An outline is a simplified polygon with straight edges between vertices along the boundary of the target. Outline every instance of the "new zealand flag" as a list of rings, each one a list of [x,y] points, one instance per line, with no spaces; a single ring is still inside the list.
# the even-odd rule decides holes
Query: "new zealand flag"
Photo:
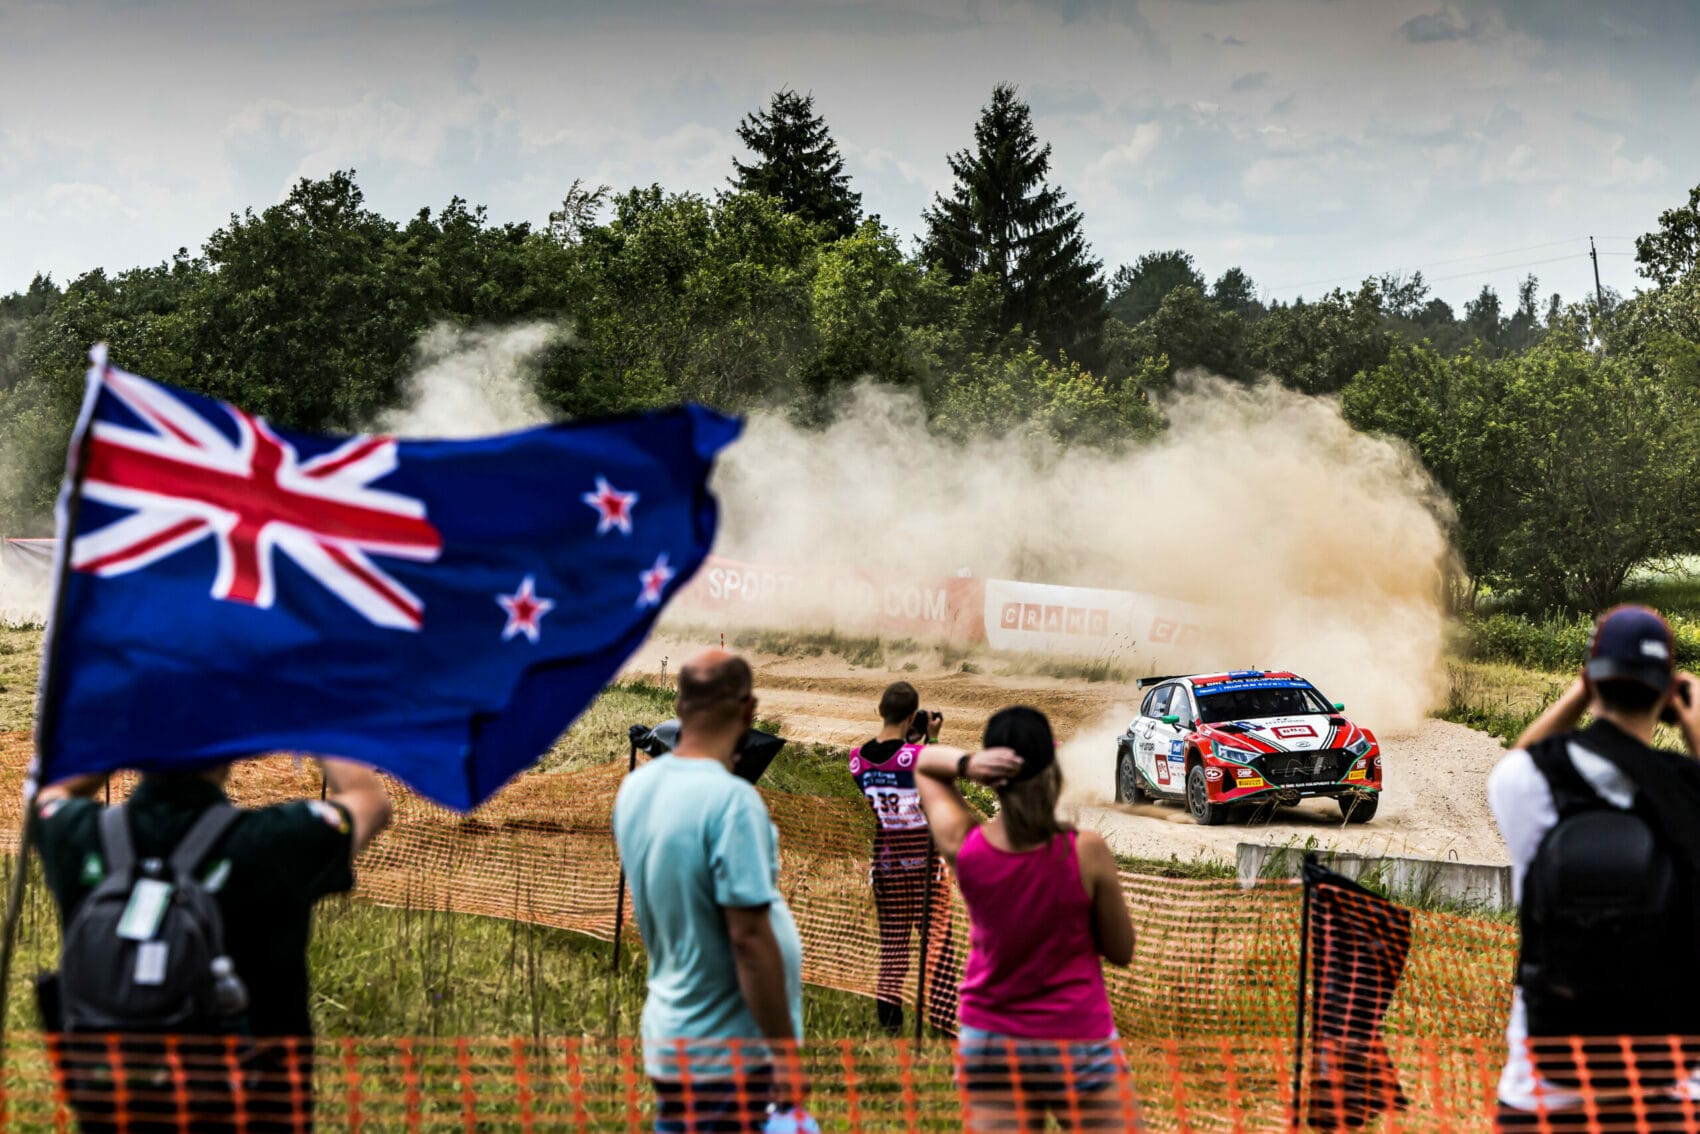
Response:
[[[712,548],[718,513],[706,483],[715,457],[739,432],[740,422],[694,405],[612,420],[557,425],[470,441],[409,441],[377,436],[323,437],[284,431],[238,408],[117,370],[97,348],[58,506],[60,583],[45,656],[40,721],[42,780],[114,769],[183,770],[273,750],[334,755],[371,763],[448,807],[471,809],[536,759],[611,679]]]

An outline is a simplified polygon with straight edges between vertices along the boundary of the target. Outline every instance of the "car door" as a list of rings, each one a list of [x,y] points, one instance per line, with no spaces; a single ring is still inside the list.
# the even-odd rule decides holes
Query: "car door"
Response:
[[[1183,791],[1182,777],[1177,774],[1169,758],[1173,743],[1181,735],[1174,726],[1164,722],[1161,718],[1174,712],[1174,702],[1186,698],[1185,690],[1179,684],[1171,683],[1160,687],[1146,721],[1146,731],[1139,744],[1138,763],[1148,785],[1156,791],[1178,795]]]
[[[1156,744],[1156,756],[1167,760],[1170,785],[1174,790],[1185,793],[1185,739],[1196,727],[1198,716],[1196,706],[1189,688],[1183,684],[1177,684],[1169,703],[1168,714],[1177,717],[1175,725],[1157,725],[1166,732],[1167,742]]]

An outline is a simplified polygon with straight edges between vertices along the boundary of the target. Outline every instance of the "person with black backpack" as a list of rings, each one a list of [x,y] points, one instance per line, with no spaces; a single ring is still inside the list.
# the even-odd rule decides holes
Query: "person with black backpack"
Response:
[[[1700,680],[1675,670],[1675,639],[1664,617],[1644,606],[1618,606],[1598,618],[1578,680],[1527,728],[1489,777],[1487,796],[1511,857],[1513,892],[1519,904],[1521,939],[1507,1033],[1508,1057],[1499,1082],[1496,1130],[1634,1129],[1647,1132],[1700,1130],[1700,1048],[1670,1038],[1700,1035],[1700,986],[1690,971],[1700,955],[1700,762]],[[1678,726],[1691,756],[1659,750],[1651,744],[1659,720]]]
[[[145,774],[127,800],[109,807],[94,801],[107,777],[82,777],[42,789],[36,797],[35,841],[61,920],[60,969],[38,981],[38,1000],[57,1078],[84,1131],[305,1131],[311,1127],[313,1070],[306,952],[314,902],[353,887],[352,859],[389,823],[392,809],[383,784],[372,770],[347,761],[324,759],[325,798],[240,810],[224,794],[229,764],[196,773]]]

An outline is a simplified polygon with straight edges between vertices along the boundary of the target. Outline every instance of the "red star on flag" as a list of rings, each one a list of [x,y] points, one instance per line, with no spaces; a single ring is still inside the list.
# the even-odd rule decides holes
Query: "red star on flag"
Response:
[[[498,594],[495,599],[508,615],[508,620],[502,634],[502,641],[523,633],[534,644],[540,639],[540,619],[556,606],[555,601],[535,595],[534,577],[527,574],[514,595]]]
[[[638,608],[660,605],[664,588],[676,576],[676,571],[668,565],[666,553],[661,553],[658,557],[653,567],[640,574],[641,592],[637,602]]]
[[[612,486],[602,476],[597,476],[595,491],[582,495],[581,500],[599,512],[598,535],[617,527],[625,536],[632,534],[632,507],[640,500],[636,492],[620,492]]]

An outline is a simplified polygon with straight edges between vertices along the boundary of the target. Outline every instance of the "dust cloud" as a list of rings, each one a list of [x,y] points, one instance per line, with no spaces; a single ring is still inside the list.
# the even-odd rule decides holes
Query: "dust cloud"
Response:
[[[1195,604],[1208,628],[1187,647],[1166,647],[1160,659],[1168,672],[1260,666],[1303,672],[1365,723],[1385,732],[1415,727],[1440,696],[1445,628],[1444,580],[1451,554],[1446,532],[1449,505],[1406,447],[1352,430],[1333,401],[1302,395],[1269,383],[1250,388],[1197,374],[1181,382],[1162,407],[1171,425],[1160,437],[1120,453],[1045,450],[1005,437],[948,445],[929,435],[914,396],[866,385],[858,390],[835,423],[822,432],[795,428],[779,415],[757,414],[716,475],[725,517],[719,552],[758,563],[905,572],[924,579],[960,574],[1134,591]]]
[[[532,323],[499,330],[468,330],[441,323],[422,335],[416,347],[418,365],[405,382],[404,405],[381,416],[376,423],[379,432],[414,438],[470,438],[546,423],[551,418],[533,389],[528,366],[537,354],[565,334],[559,327],[545,323]]]

